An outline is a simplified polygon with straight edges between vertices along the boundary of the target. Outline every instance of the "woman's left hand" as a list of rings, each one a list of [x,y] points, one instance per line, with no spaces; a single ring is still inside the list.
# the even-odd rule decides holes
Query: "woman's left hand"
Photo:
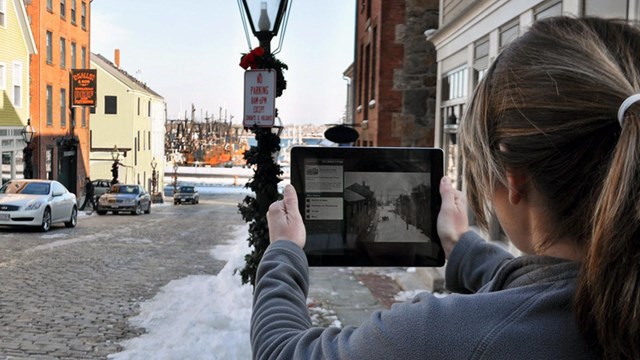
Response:
[[[271,204],[268,211],[267,216],[269,231],[270,243],[280,240],[289,240],[293,242],[301,248],[304,247],[306,239],[306,230],[301,215],[299,211],[297,195],[293,186],[289,184],[284,189],[284,196],[283,200],[277,201]]]

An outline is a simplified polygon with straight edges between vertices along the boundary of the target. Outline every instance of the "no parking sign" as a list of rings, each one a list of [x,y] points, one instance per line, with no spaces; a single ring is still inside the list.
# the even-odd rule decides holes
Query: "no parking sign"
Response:
[[[263,127],[271,127],[274,125],[275,117],[276,71],[269,69],[261,69],[259,70],[249,70],[245,72],[244,107],[243,127],[250,127],[256,125]]]

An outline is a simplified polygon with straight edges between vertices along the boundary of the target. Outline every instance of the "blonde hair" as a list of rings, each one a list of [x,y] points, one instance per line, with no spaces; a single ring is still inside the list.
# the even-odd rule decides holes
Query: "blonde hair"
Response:
[[[486,228],[492,195],[498,183],[506,184],[505,169],[517,169],[526,173],[528,184],[542,194],[552,223],[539,250],[561,238],[572,238],[587,254],[580,272],[575,299],[575,314],[588,342],[596,344],[606,359],[640,359],[640,103],[633,104],[626,113],[622,128],[617,119],[618,106],[629,96],[640,92],[640,30],[621,21],[592,18],[557,17],[538,22],[500,54],[478,86],[460,126],[469,202],[480,224]]]

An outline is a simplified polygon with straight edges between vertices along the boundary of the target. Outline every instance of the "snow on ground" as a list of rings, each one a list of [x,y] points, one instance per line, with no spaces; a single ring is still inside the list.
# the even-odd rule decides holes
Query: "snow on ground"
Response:
[[[122,352],[109,355],[108,359],[119,360],[132,360],[153,359],[162,360],[177,359],[206,360],[227,359],[251,359],[251,353],[249,335],[252,300],[252,289],[250,285],[242,285],[239,274],[234,274],[235,270],[244,266],[244,255],[249,251],[246,241],[249,226],[241,226],[235,232],[227,244],[214,247],[210,253],[214,258],[228,262],[217,275],[194,275],[172,281],[162,288],[155,297],[140,304],[140,314],[129,319],[131,326],[144,328],[147,332],[140,336],[120,343],[124,348]],[[325,309],[313,299],[309,299],[308,304],[313,323],[317,326],[342,326],[334,311]],[[236,191],[249,191],[240,187],[202,185],[201,192],[221,193]],[[397,295],[409,299],[413,294],[401,294]],[[169,202],[162,204],[155,204],[152,206],[166,206]],[[81,211],[80,216],[90,216]]]
[[[244,226],[238,229],[229,244],[217,246],[210,252],[213,257],[227,262],[218,275],[211,276],[195,275],[170,282],[152,299],[141,304],[140,314],[128,320],[132,326],[145,328],[147,332],[139,337],[123,342],[124,351],[110,355],[109,359],[119,360],[136,359],[250,359],[249,326],[251,313],[252,289],[250,285],[242,285],[240,277],[233,272],[244,265],[244,256],[247,251],[246,238],[248,227]]]

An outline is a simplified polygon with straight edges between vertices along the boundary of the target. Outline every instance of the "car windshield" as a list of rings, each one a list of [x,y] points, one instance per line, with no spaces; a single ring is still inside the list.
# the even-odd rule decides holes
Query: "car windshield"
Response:
[[[111,193],[132,194],[138,194],[140,189],[136,186],[118,185],[114,185],[111,189]]]
[[[180,190],[180,192],[185,193],[194,193],[194,187],[181,187]]]
[[[50,183],[44,182],[31,182],[17,181],[13,181],[7,183],[0,188],[0,193],[9,194],[18,194],[41,195],[45,195],[49,194],[50,188]]]

